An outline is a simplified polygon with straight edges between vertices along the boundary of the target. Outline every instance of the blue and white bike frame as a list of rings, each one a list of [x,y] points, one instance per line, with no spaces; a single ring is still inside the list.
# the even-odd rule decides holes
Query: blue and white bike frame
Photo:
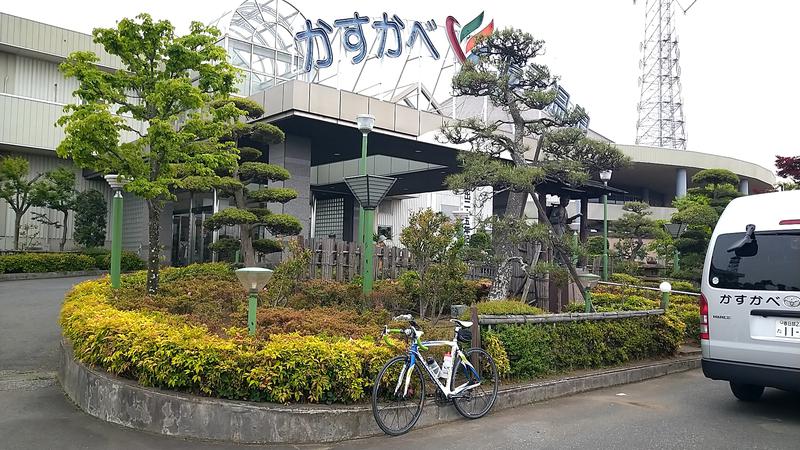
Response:
[[[440,391],[449,399],[455,397],[468,390],[480,385],[481,378],[472,364],[458,346],[458,342],[456,337],[451,341],[428,341],[422,342],[418,339],[422,336],[423,332],[415,329],[411,327],[415,336],[411,341],[408,353],[408,359],[399,376],[395,390],[395,395],[397,395],[402,385],[404,398],[407,394],[413,372],[412,368],[416,364],[424,369],[437,386]],[[423,355],[420,352],[420,348],[426,350],[430,347],[442,347],[445,346],[450,347],[450,354],[453,355],[453,366],[449,375],[443,385],[439,377],[434,374],[425,362]],[[452,372],[455,371],[456,361],[456,357],[461,361],[463,370],[467,370],[471,371],[477,381],[475,384],[464,383],[455,387],[451,386],[453,376]],[[456,328],[456,336],[459,329],[460,328]]]

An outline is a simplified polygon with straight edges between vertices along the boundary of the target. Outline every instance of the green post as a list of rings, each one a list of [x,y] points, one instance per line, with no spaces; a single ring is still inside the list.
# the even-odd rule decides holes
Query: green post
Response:
[[[111,272],[111,278],[112,288],[119,288],[120,284],[121,261],[122,241],[123,202],[121,190],[116,190],[113,198],[112,207],[112,233]]]
[[[359,169],[360,175],[367,175],[367,145],[368,133],[362,133],[362,141],[361,156],[359,164]],[[359,206],[358,238],[359,241],[364,242],[364,237],[365,229],[364,225],[365,217],[365,211],[363,207]]]
[[[603,255],[602,278],[603,281],[608,281],[608,251],[609,253],[608,244],[608,229],[607,206],[607,194],[603,194],[602,198],[603,204],[603,238],[604,246]]]
[[[678,272],[680,269],[680,265],[679,261],[680,255],[679,251],[676,248],[674,252],[673,265],[673,273]]]
[[[668,308],[669,304],[670,296],[670,292],[668,291],[662,291],[661,302],[660,308],[665,310]]]
[[[590,288],[586,287],[584,291],[585,312],[587,313],[591,313],[593,308],[591,298]]]
[[[362,242],[362,268],[361,272],[362,276],[362,290],[364,294],[369,294],[372,292],[374,277],[374,266],[373,262],[374,254],[374,243],[371,234],[374,224],[374,220],[375,210],[367,208],[364,212],[364,232]]]
[[[248,326],[250,336],[255,336],[256,332],[256,322],[257,300],[257,293],[251,290],[249,294],[248,301]]]
[[[241,252],[238,248],[235,253],[235,263],[238,264],[240,263],[241,253]]]

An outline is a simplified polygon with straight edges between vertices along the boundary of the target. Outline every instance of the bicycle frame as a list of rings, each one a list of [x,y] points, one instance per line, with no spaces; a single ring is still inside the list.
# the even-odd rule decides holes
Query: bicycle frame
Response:
[[[480,385],[481,380],[480,376],[466,356],[459,348],[457,338],[451,341],[430,341],[420,342],[418,336],[411,344],[408,353],[408,359],[399,376],[395,391],[396,395],[402,385],[404,385],[403,396],[407,395],[412,373],[411,369],[418,361],[423,361],[418,365],[423,367],[428,376],[437,386],[440,391],[449,399],[457,396],[467,390]],[[439,377],[434,375],[428,366],[424,362],[424,358],[420,351],[420,347],[426,350],[430,347],[440,347],[449,345],[454,362],[451,371],[455,369],[455,358],[458,357],[462,363],[464,368],[470,370],[479,382],[471,384],[465,383],[457,387],[450,386],[453,377],[451,373],[446,379],[444,384],[440,383]]]

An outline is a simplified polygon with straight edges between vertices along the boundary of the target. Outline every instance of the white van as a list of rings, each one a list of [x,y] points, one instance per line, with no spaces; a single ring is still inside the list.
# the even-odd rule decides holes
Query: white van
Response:
[[[732,201],[721,215],[711,238],[704,265],[701,292],[701,330],[702,366],[705,376],[712,379],[729,381],[734,395],[745,402],[759,400],[766,386],[800,392],[800,191],[788,191],[742,197]]]

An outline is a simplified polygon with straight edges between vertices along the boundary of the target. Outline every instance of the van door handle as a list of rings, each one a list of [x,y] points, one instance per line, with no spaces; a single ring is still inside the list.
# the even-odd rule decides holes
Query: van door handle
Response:
[[[765,317],[783,317],[800,318],[800,311],[775,310],[773,309],[754,309],[750,311],[750,315]]]

